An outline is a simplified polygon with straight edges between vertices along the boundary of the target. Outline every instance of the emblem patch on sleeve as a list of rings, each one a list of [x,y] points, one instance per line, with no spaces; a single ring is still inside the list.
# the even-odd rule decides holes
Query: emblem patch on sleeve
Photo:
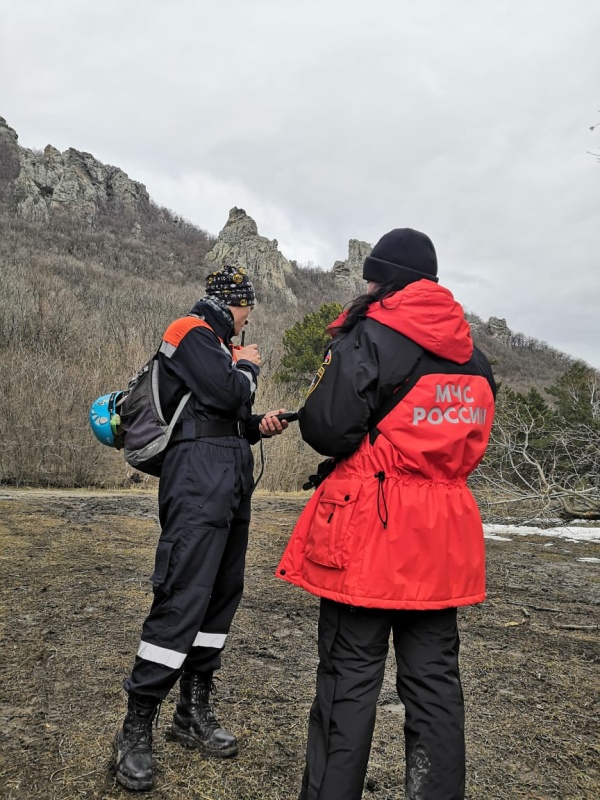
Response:
[[[332,356],[332,352],[330,347],[325,354],[324,359],[322,364],[319,368],[312,381],[309,388],[307,393],[307,397],[315,390],[322,378],[325,372],[325,368],[331,363]]]

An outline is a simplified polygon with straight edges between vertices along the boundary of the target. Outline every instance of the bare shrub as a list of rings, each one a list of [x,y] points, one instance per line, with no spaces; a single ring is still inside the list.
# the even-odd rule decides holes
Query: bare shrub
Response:
[[[533,519],[555,521],[557,517],[600,519],[600,426],[590,413],[589,419],[578,419],[570,412],[566,417],[550,408],[539,393],[531,390],[527,396],[504,390],[500,392],[498,406],[490,441],[484,462],[473,476],[473,486],[487,518],[505,519],[509,517],[522,523]]]

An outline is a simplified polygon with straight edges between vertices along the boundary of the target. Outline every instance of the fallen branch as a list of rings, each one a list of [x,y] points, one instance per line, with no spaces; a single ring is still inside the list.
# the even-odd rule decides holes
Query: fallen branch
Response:
[[[517,601],[505,600],[509,604],[525,607],[533,609],[537,611],[543,611],[547,612],[560,614],[564,612],[559,609],[553,608],[543,607],[527,603]]]
[[[596,630],[600,628],[599,624],[588,625],[561,624],[555,623],[555,627],[565,630]]]

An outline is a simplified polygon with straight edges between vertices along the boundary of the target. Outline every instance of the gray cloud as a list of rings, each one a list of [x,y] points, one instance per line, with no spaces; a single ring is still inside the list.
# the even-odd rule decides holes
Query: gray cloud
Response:
[[[438,248],[441,277],[464,305],[482,316],[505,316],[510,326],[600,366],[598,253],[600,242],[600,169],[586,151],[600,144],[588,127],[599,119],[600,9],[595,1],[509,0],[495,5],[468,0],[452,4],[437,0],[402,5],[395,0],[295,2],[280,0],[202,4],[189,0],[104,3],[14,0],[0,29],[0,68],[15,78],[3,90],[1,113],[17,131],[24,146],[78,147],[144,181],[153,197],[215,233],[223,226],[230,206],[241,205],[257,220],[261,233],[278,239],[286,256],[329,266],[344,255],[351,236],[373,242],[389,228],[407,225],[427,230]]]

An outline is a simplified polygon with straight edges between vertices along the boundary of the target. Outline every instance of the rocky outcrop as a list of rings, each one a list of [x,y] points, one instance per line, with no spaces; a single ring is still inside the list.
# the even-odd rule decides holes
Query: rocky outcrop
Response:
[[[508,347],[510,347],[512,343],[513,335],[511,331],[507,326],[506,319],[493,317],[490,317],[484,328],[486,333]]]
[[[260,283],[263,288],[282,290],[289,295],[290,300],[295,299],[286,285],[286,278],[294,273],[290,262],[279,252],[277,240],[270,240],[258,234],[256,222],[242,209],[235,207],[229,212],[229,217],[226,224],[219,234],[216,244],[205,257],[205,263],[213,269],[218,269],[227,263],[246,268],[252,279]]]
[[[6,183],[14,181],[19,176],[20,168],[18,138],[16,131],[9,126],[4,118],[0,116],[0,183]]]
[[[370,254],[372,247],[369,243],[355,239],[349,240],[348,255],[346,261],[335,261],[333,268],[334,283],[345,301],[364,292],[365,286],[362,276],[362,271],[365,258]]]
[[[124,214],[137,217],[149,206],[149,196],[143,184],[133,181],[119,168],[101,163],[90,154],[71,148],[62,153],[50,145],[41,152],[19,147],[17,133],[8,126],[4,119],[0,117],[0,154],[10,152],[17,155],[20,168],[10,177],[16,213],[25,218],[42,222],[48,221],[53,214],[67,213],[90,224],[103,212]]]

